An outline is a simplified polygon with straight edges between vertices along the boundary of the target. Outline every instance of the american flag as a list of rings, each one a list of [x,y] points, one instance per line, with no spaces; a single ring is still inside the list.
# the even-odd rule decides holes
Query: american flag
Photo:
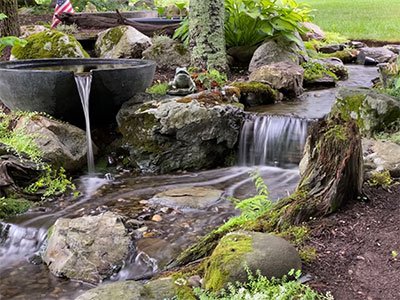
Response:
[[[55,8],[55,11],[53,16],[51,28],[54,28],[61,22],[57,17],[55,17],[64,12],[73,13],[74,13],[74,10],[72,5],[70,1],[68,0],[57,0]]]

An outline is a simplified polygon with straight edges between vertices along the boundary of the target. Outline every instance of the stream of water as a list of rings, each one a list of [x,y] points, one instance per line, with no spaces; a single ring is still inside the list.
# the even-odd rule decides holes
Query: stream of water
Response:
[[[125,267],[112,280],[134,279],[155,271],[160,263],[168,260],[200,236],[236,213],[230,201],[223,200],[208,209],[174,211],[163,214],[162,222],[152,222],[149,217],[163,209],[163,207],[151,207],[145,202],[155,194],[172,188],[201,186],[218,188],[225,191],[225,195],[243,198],[254,195],[255,190],[248,173],[257,169],[270,189],[271,199],[278,199],[287,195],[295,188],[299,178],[297,166],[300,159],[306,136],[308,119],[321,117],[329,111],[334,99],[335,89],[317,91],[311,91],[304,94],[301,101],[257,108],[259,115],[247,121],[243,127],[240,140],[238,166],[205,171],[153,176],[133,176],[129,173],[116,175],[114,181],[88,176],[80,178],[77,185],[82,194],[79,199],[61,199],[33,209],[26,214],[11,218],[0,224],[0,299],[73,299],[78,294],[92,287],[91,285],[55,277],[50,273],[45,265],[41,264],[38,254],[44,245],[48,228],[60,217],[77,217],[85,215],[94,215],[107,211],[112,211],[135,220],[150,233],[157,233],[155,238],[142,239],[141,249],[137,249],[127,261]],[[369,68],[358,66],[350,66],[350,79],[340,84],[368,86],[371,79],[377,76],[376,68]],[[90,83],[88,76],[79,76],[77,80],[82,86],[81,98],[87,100],[82,103],[88,114],[88,102]],[[301,118],[293,118],[285,116],[273,117],[265,114],[296,115]],[[94,162],[89,168],[89,174],[94,174]],[[87,131],[90,135],[90,122],[87,122]],[[92,140],[89,134],[88,141]]]

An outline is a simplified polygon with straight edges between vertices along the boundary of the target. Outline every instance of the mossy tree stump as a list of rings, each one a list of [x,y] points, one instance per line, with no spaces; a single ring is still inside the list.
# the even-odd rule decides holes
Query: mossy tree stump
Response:
[[[363,180],[363,166],[361,138],[357,125],[353,120],[346,121],[336,116],[331,116],[326,120],[322,120],[313,126],[309,135],[302,163],[304,167],[302,172],[300,181],[294,193],[288,197],[282,199],[269,211],[254,221],[230,228],[224,232],[217,229],[204,237],[196,244],[182,253],[172,265],[179,266],[209,255],[216,246],[218,242],[227,232],[242,229],[250,231],[273,232],[283,232],[290,230],[291,226],[300,224],[316,217],[323,217],[336,211],[348,201],[353,199],[360,194]]]

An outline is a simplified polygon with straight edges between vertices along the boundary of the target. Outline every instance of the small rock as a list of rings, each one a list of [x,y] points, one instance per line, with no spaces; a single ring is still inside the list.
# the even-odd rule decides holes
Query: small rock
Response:
[[[157,214],[153,216],[151,220],[157,222],[159,222],[163,220],[163,218],[159,215]]]

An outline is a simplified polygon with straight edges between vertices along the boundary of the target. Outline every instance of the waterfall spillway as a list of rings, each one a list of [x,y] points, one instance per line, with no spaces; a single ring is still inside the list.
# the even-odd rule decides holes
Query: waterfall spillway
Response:
[[[284,116],[257,116],[247,120],[243,126],[241,133],[239,149],[239,164],[244,166],[265,165],[269,165],[280,166],[290,164],[297,164],[300,162],[307,135],[308,120]]]
[[[89,101],[90,93],[92,78],[92,73],[83,73],[81,74],[76,74],[75,79],[80,97],[84,114],[85,120],[86,129],[87,147],[87,157],[88,173],[92,175],[95,171],[93,147],[91,135],[90,121],[89,110]]]

